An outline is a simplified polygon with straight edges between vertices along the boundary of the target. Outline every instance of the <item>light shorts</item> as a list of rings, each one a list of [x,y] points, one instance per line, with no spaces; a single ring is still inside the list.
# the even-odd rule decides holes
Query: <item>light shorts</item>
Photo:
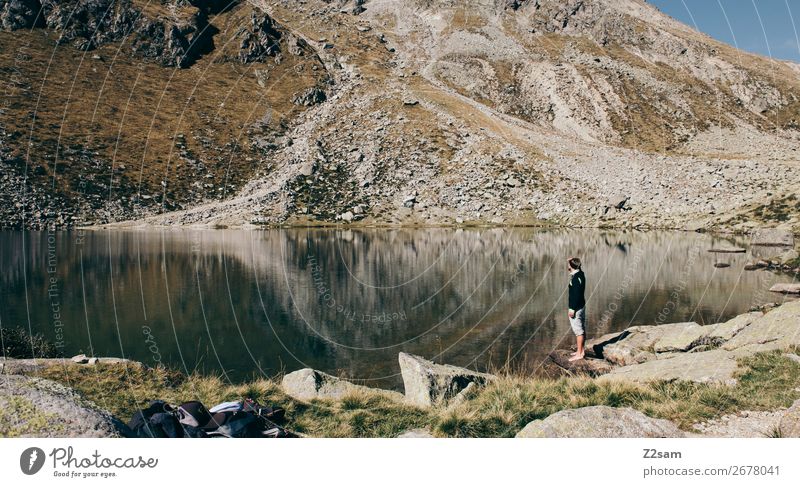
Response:
[[[585,307],[575,312],[574,318],[569,318],[570,323],[572,330],[576,336],[580,336],[585,334],[585,325],[586,321],[585,314]]]

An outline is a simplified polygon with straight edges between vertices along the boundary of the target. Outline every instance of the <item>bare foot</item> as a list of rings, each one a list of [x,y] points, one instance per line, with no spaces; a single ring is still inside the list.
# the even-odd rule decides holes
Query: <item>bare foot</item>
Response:
[[[584,358],[584,354],[578,354],[576,351],[576,353],[572,355],[569,359],[570,362],[581,360]]]

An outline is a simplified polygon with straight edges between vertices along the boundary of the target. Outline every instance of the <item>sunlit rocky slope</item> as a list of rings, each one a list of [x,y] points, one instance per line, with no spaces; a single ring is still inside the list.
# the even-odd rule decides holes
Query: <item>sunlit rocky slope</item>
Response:
[[[3,183],[22,195],[3,203],[4,224],[36,222],[50,214],[76,216],[63,222],[104,222],[142,217],[154,224],[389,223],[433,224],[467,222],[744,229],[760,223],[799,227],[800,200],[797,196],[800,105],[800,66],[745,53],[692,30],[640,0],[400,0],[215,2],[211,1],[113,2],[93,1],[43,2],[44,20],[18,13],[33,1],[0,2],[2,33],[2,70],[26,70],[27,76],[9,84],[2,119]],[[71,28],[65,3],[87,10],[82,30]],[[146,18],[131,29],[117,23],[123,5]],[[114,22],[96,20],[113,3]]]

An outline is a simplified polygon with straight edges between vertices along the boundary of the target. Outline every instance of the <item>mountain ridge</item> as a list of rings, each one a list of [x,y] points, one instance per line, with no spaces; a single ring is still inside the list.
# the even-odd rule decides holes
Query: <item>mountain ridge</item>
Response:
[[[233,226],[276,224],[318,225],[335,223],[436,225],[457,223],[546,224],[740,230],[765,223],[798,229],[797,180],[798,121],[800,85],[797,65],[737,51],[670,18],[643,1],[569,0],[483,1],[328,1],[257,1],[231,9],[257,8],[309,48],[324,67],[328,82],[314,84],[325,96],[304,107],[263,155],[270,160],[271,171],[248,176],[223,197],[196,201],[183,210],[152,215],[131,224],[203,224]]]

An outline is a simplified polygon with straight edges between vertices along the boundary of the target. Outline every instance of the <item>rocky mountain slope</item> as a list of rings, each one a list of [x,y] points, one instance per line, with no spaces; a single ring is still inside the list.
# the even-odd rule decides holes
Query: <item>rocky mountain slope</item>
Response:
[[[249,3],[201,1],[121,2],[71,1],[89,13],[65,18],[66,10],[41,1],[45,19],[24,13],[34,1],[0,1],[0,24],[14,33],[0,32],[3,69],[13,73],[23,39],[32,62],[20,63],[36,81],[13,89],[2,115],[3,187],[25,187],[25,195],[3,204],[3,223],[19,225],[25,208],[28,222],[63,203],[77,212],[74,221],[98,223],[140,217],[153,224],[313,224],[337,222],[442,224],[471,222],[740,229],[763,223],[800,229],[800,202],[797,198],[800,103],[800,66],[738,51],[673,20],[641,0],[327,0],[255,0]],[[103,96],[103,80],[123,71],[117,96]],[[80,100],[65,94],[83,84],[86,95]],[[113,3],[113,21],[97,19]],[[137,11],[146,21],[127,20]]]
[[[4,92],[0,115],[0,188],[6,196],[0,207],[2,225],[35,227],[120,220],[189,207],[202,201],[225,199],[253,177],[269,174],[274,168],[270,155],[294,120],[319,98],[330,77],[312,48],[259,9],[235,2],[195,1],[92,0],[56,1],[0,1],[0,63]]]

